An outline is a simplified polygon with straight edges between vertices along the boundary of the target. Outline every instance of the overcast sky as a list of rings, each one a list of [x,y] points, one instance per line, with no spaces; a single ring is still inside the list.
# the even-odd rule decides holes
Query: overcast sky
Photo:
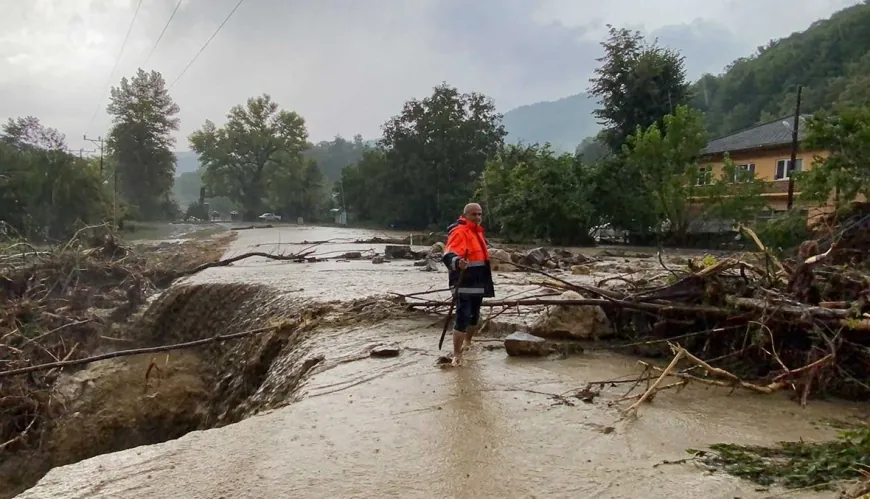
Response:
[[[284,108],[295,110],[306,119],[312,141],[330,139],[333,135],[378,137],[380,124],[399,111],[404,100],[425,95],[443,80],[465,91],[480,91],[494,98],[502,113],[522,104],[555,99],[586,90],[608,24],[640,30],[684,52],[692,79],[704,72],[719,73],[729,61],[748,54],[770,39],[783,37],[858,1],[854,0],[510,0],[246,0],[193,65],[170,90],[181,109],[178,150],[188,150],[186,136],[209,118],[220,123],[230,107],[266,91]],[[82,134],[103,135],[110,122],[105,111],[108,87],[144,64],[178,0],[144,0],[115,73],[109,76],[139,0],[0,0],[0,120],[29,114],[66,134],[72,147],[91,146],[81,140]],[[239,0],[184,0],[145,68],[160,71],[172,83]]]

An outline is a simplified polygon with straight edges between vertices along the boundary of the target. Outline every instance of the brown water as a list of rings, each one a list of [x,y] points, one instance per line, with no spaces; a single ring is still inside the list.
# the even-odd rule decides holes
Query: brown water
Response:
[[[483,348],[499,341],[483,338],[461,369],[434,368],[439,330],[428,318],[402,318],[370,326],[323,330],[304,341],[310,355],[325,355],[308,380],[298,403],[221,428],[191,433],[177,440],[101,456],[54,470],[20,498],[128,498],[433,497],[732,498],[769,497],[779,491],[760,491],[752,484],[726,475],[708,473],[690,464],[656,465],[687,457],[685,450],[719,442],[767,444],[782,440],[814,440],[832,437],[832,431],[812,424],[824,418],[847,416],[853,409],[836,403],[814,401],[805,410],[785,398],[698,388],[659,395],[653,404],[643,406],[637,419],[621,421],[619,409],[605,403],[623,394],[624,386],[609,388],[593,404],[558,405],[547,396],[584,386],[589,381],[611,379],[639,372],[634,359],[596,352],[563,360],[508,359],[503,351]],[[213,269],[195,278],[199,281],[254,281],[277,286],[290,297],[335,299],[388,291],[413,291],[444,286],[445,274],[421,272],[408,263],[339,262],[300,264],[248,261],[229,268]],[[242,231],[231,252],[241,253],[260,243],[297,241],[369,235],[362,231],[336,231],[332,229]],[[392,359],[368,359],[369,348],[381,342],[402,345],[402,355]],[[500,293],[521,291],[523,276],[499,276]],[[833,494],[797,493],[788,497],[829,497]]]

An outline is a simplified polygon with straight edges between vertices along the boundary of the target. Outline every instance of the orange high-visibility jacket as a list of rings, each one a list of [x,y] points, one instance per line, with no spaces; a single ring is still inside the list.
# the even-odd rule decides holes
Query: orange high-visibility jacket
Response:
[[[490,297],[494,297],[494,288],[488,253],[488,248],[484,235],[483,227],[461,216],[457,221],[448,228],[448,237],[442,260],[449,269],[449,285],[454,288],[458,294]],[[458,259],[464,259],[469,263],[465,271],[460,271],[457,265]],[[459,283],[460,273],[462,278]]]

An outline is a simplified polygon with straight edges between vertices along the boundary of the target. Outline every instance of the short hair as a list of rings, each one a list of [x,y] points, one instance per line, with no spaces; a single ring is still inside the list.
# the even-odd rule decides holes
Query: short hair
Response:
[[[479,203],[469,203],[464,207],[463,212],[463,214],[467,214],[472,207],[480,208],[482,211],[482,208]]]

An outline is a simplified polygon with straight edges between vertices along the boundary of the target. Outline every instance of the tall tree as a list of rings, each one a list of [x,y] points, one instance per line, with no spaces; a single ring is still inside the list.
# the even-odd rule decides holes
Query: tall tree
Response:
[[[420,100],[411,100],[405,103],[402,113],[383,125],[383,137],[379,144],[386,152],[386,158],[390,168],[382,181],[394,202],[393,220],[399,225],[420,228],[432,225],[442,226],[456,217],[464,204],[470,201],[474,186],[486,163],[502,147],[506,133],[492,100],[479,93],[462,93],[445,83],[434,88],[432,95]]]
[[[297,184],[302,181],[305,163],[302,153],[308,148],[305,120],[295,112],[280,109],[267,93],[259,97],[249,98],[245,106],[239,105],[232,108],[227,116],[227,123],[219,128],[209,119],[202,128],[189,136],[191,147],[199,156],[200,162],[206,168],[202,179],[213,195],[226,196],[242,207],[244,216],[249,219],[257,216],[267,203],[274,209],[279,208],[288,195],[278,191],[282,187]]]
[[[180,110],[168,93],[165,81],[160,73],[155,71],[147,72],[140,69],[132,79],[123,78],[118,87],[113,87],[107,110],[112,117],[112,127],[108,135],[106,145],[116,165],[118,190],[122,198],[134,206],[139,216],[144,219],[156,219],[168,216],[172,213],[171,191],[174,179],[176,158],[173,152],[175,141],[171,134],[179,128],[179,120],[175,116]]]
[[[592,112],[603,126],[602,139],[614,151],[620,151],[627,137],[634,133],[638,126],[644,129],[655,123],[660,123],[661,119],[689,100],[689,85],[686,78],[683,56],[677,51],[660,47],[655,43],[646,43],[640,33],[608,26],[610,37],[602,43],[606,54],[598,60],[602,65],[595,70],[595,76],[591,80],[590,93],[599,99],[601,107]]]

